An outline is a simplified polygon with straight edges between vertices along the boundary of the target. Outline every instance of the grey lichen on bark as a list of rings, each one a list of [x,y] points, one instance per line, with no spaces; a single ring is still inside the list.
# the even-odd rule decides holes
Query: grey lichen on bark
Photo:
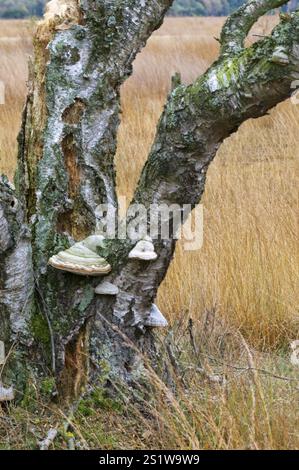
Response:
[[[4,248],[0,249],[2,299],[0,303],[0,320],[5,332],[0,339],[11,344],[16,334],[27,332],[18,351],[22,354],[30,346],[29,359],[41,375],[52,373],[66,396],[80,393],[88,375],[95,379],[108,366],[110,375],[130,381],[142,373],[142,363],[135,347],[155,358],[154,336],[146,325],[160,285],[165,276],[174,253],[176,240],[153,240],[158,258],[152,261],[130,259],[129,254],[135,244],[130,240],[107,240],[98,253],[109,261],[113,269],[105,280],[117,288],[114,295],[95,295],[94,288],[100,281],[57,271],[48,266],[48,259],[53,255],[94,232],[97,222],[97,206],[108,202],[117,208],[114,161],[120,106],[120,86],[131,72],[133,60],[150,35],[161,23],[172,0],[121,0],[117,1],[91,0],[57,0],[51,4],[45,19],[38,27],[35,39],[35,58],[30,70],[30,85],[19,141],[19,166],[16,179],[17,193],[4,180],[1,184],[0,225]],[[277,26],[270,36],[248,48],[244,48],[244,39],[258,16],[286,2],[274,0],[250,1],[227,20],[221,37],[222,49],[218,60],[190,86],[177,83],[170,94],[159,122],[155,139],[132,202],[148,207],[152,204],[182,205],[189,204],[192,209],[199,203],[204,190],[208,168],[222,142],[246,120],[264,115],[269,109],[290,96],[292,81],[299,77],[299,13],[295,12]],[[9,201],[17,196],[20,208],[15,212]],[[179,210],[183,221],[188,217],[190,210]],[[10,291],[11,279],[15,279],[16,292]],[[21,273],[20,265],[21,256],[26,262]],[[23,313],[17,314],[17,304]],[[26,295],[30,294],[29,304]]]

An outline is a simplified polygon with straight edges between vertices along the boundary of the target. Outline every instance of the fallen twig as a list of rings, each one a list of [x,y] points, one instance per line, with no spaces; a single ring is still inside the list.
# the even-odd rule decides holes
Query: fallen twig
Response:
[[[44,440],[39,442],[39,446],[40,450],[48,450],[51,445],[52,445],[58,434],[58,430],[54,428],[51,428],[48,433],[45,439]]]

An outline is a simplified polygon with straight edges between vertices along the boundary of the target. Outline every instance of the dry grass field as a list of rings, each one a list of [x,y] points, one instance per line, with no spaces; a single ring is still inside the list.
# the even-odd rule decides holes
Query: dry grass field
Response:
[[[185,449],[272,448],[299,448],[299,423],[298,402],[299,368],[290,364],[289,342],[299,338],[298,274],[299,262],[298,230],[299,106],[286,102],[262,119],[245,123],[238,132],[223,144],[209,171],[204,199],[204,245],[200,251],[187,253],[179,246],[173,263],[159,294],[159,305],[173,326],[164,343],[169,340],[179,354],[182,373],[177,374],[177,393],[173,396],[156,377],[152,377],[155,399],[149,402],[147,418],[133,407],[123,411],[119,405],[103,399],[81,404],[77,415],[72,418],[72,432],[84,448],[166,448]],[[131,196],[155,133],[155,127],[170,87],[171,76],[177,71],[181,72],[183,81],[187,83],[203,72],[217,56],[218,44],[214,37],[218,37],[223,20],[214,18],[169,18],[136,59],[133,76],[127,81],[122,90],[123,111],[117,158],[119,194]],[[6,104],[0,107],[0,171],[12,177],[15,167],[16,139],[26,87],[27,59],[31,51],[31,22],[2,22],[0,26],[0,78],[6,85]],[[2,447],[31,448],[50,422],[62,420],[61,410],[44,408],[42,422],[29,408],[12,408],[9,418],[0,415],[0,442]],[[255,28],[254,34],[264,34],[272,28],[276,18],[263,18]],[[62,434],[56,447],[65,448],[65,438]],[[193,319],[193,330],[188,332],[188,318]]]

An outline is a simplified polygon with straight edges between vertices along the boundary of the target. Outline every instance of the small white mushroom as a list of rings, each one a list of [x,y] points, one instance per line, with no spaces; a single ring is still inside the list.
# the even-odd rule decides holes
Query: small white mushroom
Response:
[[[101,295],[107,295],[114,296],[118,294],[119,292],[119,291],[118,287],[111,283],[106,281],[104,281],[96,287],[95,292],[96,294]]]
[[[155,304],[152,304],[152,305],[149,316],[146,320],[145,322],[145,326],[152,327],[166,327],[168,326],[168,322],[166,319]]]
[[[57,254],[50,258],[49,263],[51,266],[57,269],[85,276],[96,276],[108,274],[111,270],[110,264],[103,258],[97,254],[97,247],[101,245],[104,239],[99,236],[91,236],[81,242],[77,243],[70,248]]]
[[[13,401],[15,397],[13,387],[5,388],[1,382],[0,380],[0,402],[6,402]]]
[[[147,237],[144,239],[139,241],[133,249],[129,254],[129,258],[132,259],[142,260],[147,261],[156,260],[158,256],[156,252],[155,253],[155,248],[151,238]]]
[[[274,50],[273,54],[271,58],[271,62],[276,63],[282,65],[288,65],[289,63],[289,58],[286,52],[286,50],[283,46],[279,46]]]

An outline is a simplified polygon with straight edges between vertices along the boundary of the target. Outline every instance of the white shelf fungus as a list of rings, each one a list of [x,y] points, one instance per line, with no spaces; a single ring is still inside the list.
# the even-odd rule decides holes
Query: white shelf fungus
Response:
[[[150,313],[149,317],[146,319],[145,326],[152,327],[166,327],[168,326],[168,322],[166,319],[155,304],[153,304]]]
[[[132,259],[148,261],[156,260],[158,256],[155,251],[155,248],[151,238],[147,237],[144,239],[139,241],[133,249],[129,254],[129,258]]]
[[[104,239],[103,237],[94,235],[81,242],[77,243],[70,248],[57,254],[50,258],[49,263],[51,266],[57,269],[76,274],[86,276],[96,276],[108,274],[111,270],[110,264],[103,258],[97,254],[97,247],[101,245]]]

